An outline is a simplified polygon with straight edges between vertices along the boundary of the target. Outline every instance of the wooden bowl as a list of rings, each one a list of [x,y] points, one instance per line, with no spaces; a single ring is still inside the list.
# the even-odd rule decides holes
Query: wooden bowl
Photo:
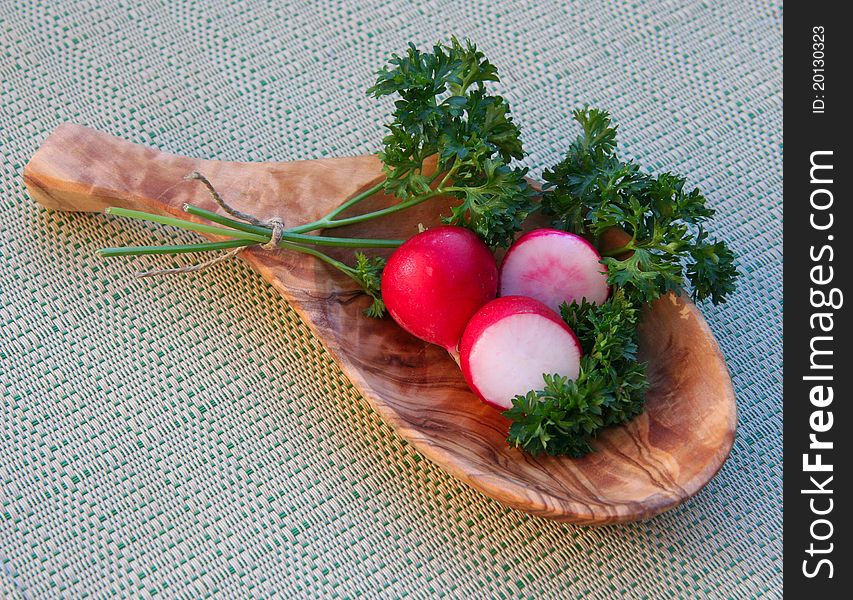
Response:
[[[508,420],[476,398],[467,388],[457,367],[444,350],[411,337],[388,318],[376,321],[360,314],[367,302],[349,278],[311,257],[282,250],[271,252],[255,248],[241,254],[305,319],[374,409],[420,452],[458,479],[506,505],[543,517],[586,524],[602,524],[646,518],[676,506],[699,491],[720,469],[732,446],[736,425],[735,397],[727,368],[715,339],[697,308],[686,297],[664,296],[645,311],[641,329],[641,358],[649,363],[650,388],[645,412],[628,424],[607,430],[594,444],[596,451],[583,458],[533,457],[507,445]],[[190,171],[203,172],[232,205],[263,218],[281,215],[289,226],[316,220],[357,192],[368,189],[381,179],[381,164],[374,155],[281,163],[242,163],[201,160],[164,153],[77,125],[59,125],[24,168],[24,180],[32,197],[50,210],[99,211],[112,205],[187,218],[181,206],[188,202],[213,210],[217,209],[197,182],[181,182]],[[400,215],[334,231],[341,236],[371,235],[384,238],[405,238],[417,233],[419,224],[431,226],[448,201],[438,198]],[[373,209],[397,201],[379,194],[365,202]],[[341,249],[338,257],[351,263],[351,250]]]

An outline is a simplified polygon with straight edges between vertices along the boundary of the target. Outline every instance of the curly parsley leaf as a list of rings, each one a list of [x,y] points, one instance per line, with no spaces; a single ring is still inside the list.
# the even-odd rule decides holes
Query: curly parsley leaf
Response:
[[[381,275],[386,262],[384,258],[380,257],[376,257],[368,258],[363,252],[355,252],[356,263],[351,276],[362,286],[364,293],[371,297],[372,301],[371,305],[363,311],[365,315],[374,318],[381,318],[385,313],[386,308],[381,296]]]
[[[617,289],[610,299],[598,306],[585,302],[561,306],[562,319],[575,331],[584,352],[578,377],[574,380],[557,375],[544,374],[544,387],[513,399],[513,406],[502,414],[513,421],[510,427],[508,441],[512,445],[534,454],[582,456],[591,450],[590,443],[603,428],[628,421],[643,410],[644,395],[648,385],[644,364],[637,361],[637,327],[641,312],[622,289]]]
[[[732,251],[722,242],[707,242],[707,234],[704,230],[700,230],[695,245],[688,250],[692,259],[687,268],[687,277],[694,289],[693,297],[700,299],[710,297],[714,304],[724,302],[726,295],[733,292],[735,288],[735,280],[738,274],[735,265],[735,257]]]
[[[533,192],[525,180],[527,169],[511,168],[497,160],[486,159],[482,166],[482,171],[464,170],[457,175],[454,187],[460,188],[454,193],[463,200],[459,205],[451,209],[451,215],[442,219],[444,223],[465,226],[471,229],[491,247],[506,247],[511,244],[516,233],[532,208],[530,198]]]
[[[480,236],[489,246],[508,246],[524,220],[533,208],[533,192],[524,178],[527,170],[511,166],[511,162],[524,156],[519,130],[512,120],[506,99],[488,92],[486,84],[499,81],[497,70],[469,40],[463,44],[453,37],[450,44],[436,44],[430,52],[423,52],[411,44],[404,55],[393,54],[386,67],[379,71],[376,82],[367,92],[374,97],[396,95],[392,122],[386,125],[388,131],[379,154],[386,177],[385,191],[404,201],[414,201],[443,193],[459,198],[460,203],[443,221],[469,228]],[[433,157],[437,163],[434,169],[426,162]]]
[[[641,301],[648,302],[669,291],[679,291],[689,280],[694,300],[710,299],[714,304],[722,303],[734,289],[737,276],[734,254],[723,241],[710,240],[702,226],[714,213],[698,189],[685,190],[685,178],[666,172],[656,176],[641,172],[636,163],[620,161],[616,155],[616,130],[607,111],[586,108],[573,112],[574,120],[580,124],[582,132],[572,144],[564,160],[544,173],[547,184],[542,203],[544,212],[551,216],[553,227],[578,233],[588,231],[596,237],[616,226],[632,236],[626,245],[608,253],[602,262],[607,266],[610,283],[624,288]]]
[[[602,411],[604,380],[600,372],[589,368],[588,360],[582,360],[581,370],[577,379],[573,380],[557,375],[544,375],[545,387],[541,390],[533,391],[513,399],[513,406],[502,414],[514,421],[510,427],[508,443],[535,455],[543,452],[553,455],[581,456],[591,451],[589,435],[603,426]]]

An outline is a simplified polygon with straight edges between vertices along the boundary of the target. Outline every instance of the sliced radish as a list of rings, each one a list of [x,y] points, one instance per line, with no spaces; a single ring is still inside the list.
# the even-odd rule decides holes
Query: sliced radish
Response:
[[[409,239],[392,254],[384,268],[381,285],[383,299],[390,314],[402,328],[419,338],[446,348],[456,358],[457,346],[468,321],[477,310],[497,295],[498,272],[495,259],[486,245],[470,230],[454,226],[439,226],[420,233]]]
[[[578,376],[582,351],[575,334],[555,312],[538,300],[521,296],[507,296],[492,301],[479,310],[468,323],[460,343],[461,368],[468,385],[485,402],[502,410],[511,407],[513,397],[543,388],[543,374],[558,374],[574,379]]]
[[[558,313],[560,305],[564,302],[580,301],[585,297],[589,303],[598,304],[604,302],[610,293],[605,268],[600,262],[601,257],[595,248],[582,237],[566,232],[548,228],[531,231],[519,238],[508,251],[501,266],[500,277],[500,296],[522,295],[537,299]]]

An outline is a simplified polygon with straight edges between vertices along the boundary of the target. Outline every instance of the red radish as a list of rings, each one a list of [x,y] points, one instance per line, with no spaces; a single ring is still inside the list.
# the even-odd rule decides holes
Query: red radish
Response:
[[[382,297],[390,314],[401,327],[422,340],[445,347],[455,358],[459,341],[469,319],[480,307],[496,297],[498,277],[496,262],[488,247],[471,231],[457,226],[440,226],[428,230],[414,236],[401,245],[390,257],[384,269],[381,283]]]
[[[582,350],[574,333],[557,314],[540,301],[525,296],[508,296],[496,299],[486,305],[473,316],[465,330],[460,345],[461,368],[468,385],[485,402],[502,410],[512,407],[512,398],[543,387],[543,374],[557,374],[575,379],[579,373]]]
[[[543,228],[531,231],[518,239],[507,252],[500,270],[500,296],[520,295],[536,298],[558,313],[562,303],[586,298],[589,303],[598,304],[606,300],[609,293],[605,268],[600,262],[601,256],[591,244],[580,236],[559,230]]]

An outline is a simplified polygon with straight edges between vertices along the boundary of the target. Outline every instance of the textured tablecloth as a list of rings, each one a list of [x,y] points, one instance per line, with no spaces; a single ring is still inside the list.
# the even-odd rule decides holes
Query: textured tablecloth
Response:
[[[781,595],[781,8],[777,2],[521,2],[453,1],[206,2],[4,1],[0,2],[0,467],[0,594],[27,597],[85,596],[284,597],[746,597]],[[376,152],[390,103],[368,99],[363,92],[386,56],[411,41],[423,45],[454,35],[472,37],[499,67],[535,173],[559,159],[575,130],[567,118],[572,108],[588,103],[610,109],[621,126],[622,149],[651,167],[683,172],[720,211],[714,229],[733,241],[743,275],[739,290],[727,305],[702,307],[730,365],[738,397],[739,431],[732,455],[716,479],[684,506],[646,522],[600,528],[562,525],[517,513],[467,488],[418,455],[372,412],[295,313],[259,277],[237,261],[194,276],[137,281],[131,271],[158,259],[101,260],[94,250],[109,245],[195,240],[194,235],[97,216],[52,213],[35,206],[22,187],[21,168],[54,126],[68,120],[170,151],[211,159],[286,160]]]

